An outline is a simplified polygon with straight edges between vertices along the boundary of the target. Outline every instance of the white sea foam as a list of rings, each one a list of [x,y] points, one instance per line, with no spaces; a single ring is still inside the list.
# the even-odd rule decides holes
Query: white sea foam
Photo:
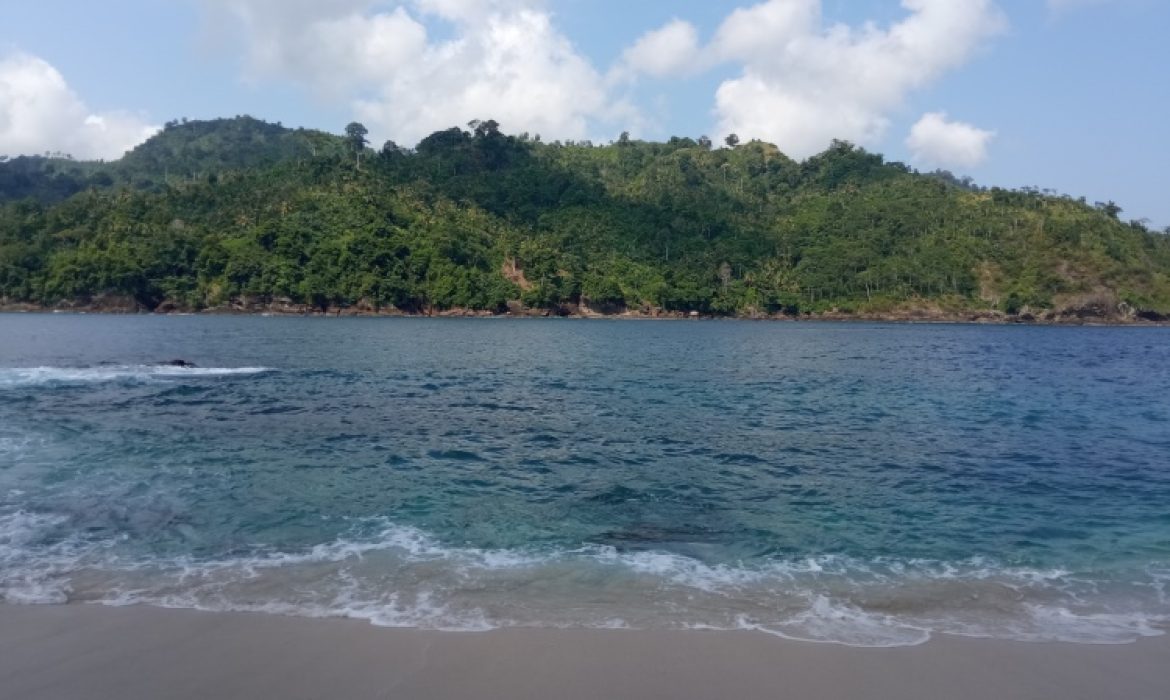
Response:
[[[915,646],[927,642],[931,637],[930,630],[920,628],[889,615],[874,614],[823,595],[812,595],[807,608],[793,615],[787,620],[765,622],[752,620],[741,615],[737,618],[739,629],[758,631],[793,640],[876,648]]]
[[[558,627],[752,630],[798,640],[872,647],[919,645],[936,633],[1042,641],[1113,644],[1157,634],[1170,617],[1155,568],[1117,598],[1101,594],[1095,581],[1084,581],[1066,571],[1006,567],[982,558],[961,562],[858,560],[840,556],[808,557],[757,565],[709,564],[683,555],[663,552],[623,552],[601,545],[568,550],[498,550],[448,546],[421,530],[381,521],[358,524],[371,536],[342,538],[297,552],[265,551],[219,560],[126,558],[113,543],[86,543],[65,537],[44,537],[67,525],[59,518],[19,512],[0,518],[0,593],[5,601],[18,603],[84,601],[316,617],[351,617],[382,626],[471,631],[508,627]]]
[[[47,551],[37,551],[36,561],[30,561],[30,551],[34,551],[35,543],[42,538],[45,532],[62,525],[66,519],[55,516],[41,515],[18,511],[0,516],[0,601],[16,604],[59,604],[67,601],[70,588],[67,579],[62,576],[73,568],[76,558],[63,542]]]
[[[182,378],[221,377],[258,374],[274,371],[264,367],[237,367],[233,368],[201,367],[182,367],[166,365],[111,365],[107,366],[74,368],[57,367],[0,368],[0,387],[23,387],[50,384],[84,384],[117,381],[146,381],[159,378]]]
[[[34,439],[28,436],[0,436],[0,465],[11,464],[16,464],[18,460],[26,455],[34,444]]]

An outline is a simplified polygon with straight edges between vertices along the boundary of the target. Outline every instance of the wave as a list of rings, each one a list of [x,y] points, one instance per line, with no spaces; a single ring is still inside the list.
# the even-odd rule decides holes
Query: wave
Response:
[[[33,445],[38,443],[32,437],[24,435],[11,436],[7,435],[0,435],[0,457],[6,457],[13,458],[27,451]]]
[[[93,547],[74,539],[67,542],[59,542],[48,548],[36,546],[53,532],[66,525],[67,519],[59,516],[32,514],[22,511],[0,516],[0,601],[17,604],[47,604],[68,602],[70,590],[68,577],[82,559],[92,552]]]
[[[0,387],[23,387],[56,384],[68,385],[123,381],[146,381],[154,379],[181,378],[206,378],[254,375],[274,371],[264,367],[207,368],[199,367],[183,367],[167,365],[111,365],[107,366],[70,368],[60,367],[0,368]]]
[[[297,616],[358,618],[383,626],[468,631],[520,627],[748,630],[799,640],[870,647],[920,645],[936,633],[1033,641],[1118,644],[1160,634],[1170,618],[1166,589],[1170,567],[1150,565],[1135,571],[1089,574],[1060,569],[1013,567],[983,559],[949,562],[820,556],[747,564],[712,564],[669,552],[624,552],[597,544],[568,549],[498,550],[448,546],[421,530],[382,522],[371,536],[342,538],[296,552],[261,550],[221,559],[132,555],[116,541],[87,542],[61,518],[17,512],[0,518],[0,600],[13,603],[91,602],[112,605],[138,604],[217,611],[245,611]]]

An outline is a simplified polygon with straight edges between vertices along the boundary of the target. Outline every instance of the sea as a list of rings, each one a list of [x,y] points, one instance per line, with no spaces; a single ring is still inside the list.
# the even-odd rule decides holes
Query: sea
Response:
[[[0,601],[20,605],[84,603],[366,619],[374,625],[469,632],[515,627],[754,631],[799,640],[870,647],[916,645],[938,634],[1112,645],[1164,633],[1170,617],[1170,329],[694,321],[138,316],[0,314]]]

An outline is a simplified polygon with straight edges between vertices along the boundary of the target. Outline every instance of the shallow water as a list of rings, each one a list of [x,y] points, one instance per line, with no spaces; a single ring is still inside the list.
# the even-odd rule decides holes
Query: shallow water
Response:
[[[454,629],[526,626],[759,629],[794,638],[878,646],[919,643],[937,631],[1030,640],[1125,642],[1156,632],[1170,614],[1170,330],[836,324],[0,315],[0,596],[12,603],[92,601],[367,618],[378,624]],[[196,362],[195,370],[152,365],[176,358]]]

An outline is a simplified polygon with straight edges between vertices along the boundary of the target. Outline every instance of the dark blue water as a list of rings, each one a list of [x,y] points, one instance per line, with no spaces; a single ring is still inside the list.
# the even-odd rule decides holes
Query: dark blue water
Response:
[[[758,629],[797,638],[880,645],[917,643],[937,631],[1022,639],[1118,642],[1157,632],[1170,615],[1170,331],[1162,329],[1051,328],[750,323],[80,316],[0,315],[0,595],[9,602],[92,601],[367,618],[379,624],[455,629],[525,626]],[[152,366],[174,357],[196,362],[196,370]]]

